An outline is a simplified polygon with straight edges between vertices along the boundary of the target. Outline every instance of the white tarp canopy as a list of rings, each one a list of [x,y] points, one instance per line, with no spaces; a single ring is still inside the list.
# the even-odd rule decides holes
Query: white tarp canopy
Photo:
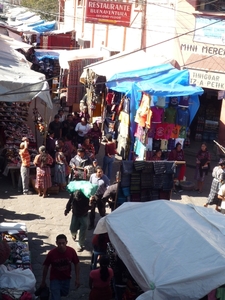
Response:
[[[107,80],[113,76],[114,74],[126,71],[137,70],[151,66],[158,65],[164,63],[169,60],[164,57],[154,57],[152,54],[144,52],[142,49],[137,51],[129,52],[122,52],[118,54],[112,56],[102,61],[91,64],[84,67],[84,71],[81,77],[85,77],[86,70],[88,69],[97,74],[98,75],[106,76]]]
[[[140,300],[166,300],[170,299],[177,300],[197,300],[208,294],[209,292],[225,283],[225,216],[214,210],[192,205],[186,205],[165,200],[158,200],[149,202],[141,203],[127,202],[105,217],[100,219],[94,232],[96,234],[108,232],[110,239],[118,254],[125,264],[133,277],[144,292],[136,299]]]
[[[69,69],[69,65],[68,62],[71,61],[82,59],[96,58],[100,58],[103,57],[103,53],[99,50],[101,49],[93,48],[84,48],[86,49],[67,50],[62,50],[60,51],[59,60],[60,67],[63,69]]]
[[[49,86],[44,74],[39,73],[34,71],[30,69],[30,63],[26,60],[24,56],[14,49],[22,48],[26,48],[27,44],[21,42],[15,41],[13,39],[3,35],[0,35],[0,101],[11,102],[28,102],[37,97],[44,101],[51,110],[53,106],[49,91]]]

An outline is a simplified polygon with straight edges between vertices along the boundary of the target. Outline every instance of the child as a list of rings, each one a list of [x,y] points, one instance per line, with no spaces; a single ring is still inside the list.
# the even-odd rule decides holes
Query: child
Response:
[[[62,147],[58,145],[56,145],[55,164],[55,172],[54,181],[57,185],[58,184],[60,191],[62,191],[65,189],[66,181],[66,168],[68,168],[68,164],[67,163],[66,158],[62,151]]]

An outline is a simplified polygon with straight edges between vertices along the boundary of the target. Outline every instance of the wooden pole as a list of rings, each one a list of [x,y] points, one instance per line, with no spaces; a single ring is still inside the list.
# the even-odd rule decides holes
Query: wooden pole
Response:
[[[142,48],[145,52],[146,50],[146,0],[143,0],[142,7],[142,29],[141,44],[141,50]]]
[[[109,25],[106,25],[106,30],[105,43],[105,47],[108,47],[108,35],[109,29]]]
[[[45,103],[44,118],[45,129],[44,134],[44,140],[43,143],[45,147],[46,145],[47,131],[47,119],[46,121],[47,117],[47,104]]]
[[[92,29],[92,48],[94,48],[95,32],[95,24],[93,24]]]

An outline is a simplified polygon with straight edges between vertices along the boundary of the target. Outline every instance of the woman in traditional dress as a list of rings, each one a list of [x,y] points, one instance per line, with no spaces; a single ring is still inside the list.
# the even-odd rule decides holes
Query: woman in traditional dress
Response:
[[[51,175],[50,164],[51,166],[53,162],[53,158],[50,155],[46,153],[46,149],[45,146],[41,146],[40,148],[39,146],[39,154],[34,158],[34,162],[33,162],[36,167],[36,180],[35,187],[36,187],[38,191],[38,195],[41,196],[46,197],[47,195],[47,189],[51,187],[52,186]]]

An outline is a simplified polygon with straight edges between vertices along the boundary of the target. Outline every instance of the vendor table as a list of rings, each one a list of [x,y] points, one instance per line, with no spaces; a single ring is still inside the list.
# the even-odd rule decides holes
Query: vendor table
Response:
[[[17,173],[20,177],[20,165],[12,164],[8,164],[5,168],[5,169],[3,173],[4,176],[8,176],[9,172],[11,177],[13,188],[16,188],[16,175]],[[31,164],[30,169],[36,169],[36,166],[32,165]]]

